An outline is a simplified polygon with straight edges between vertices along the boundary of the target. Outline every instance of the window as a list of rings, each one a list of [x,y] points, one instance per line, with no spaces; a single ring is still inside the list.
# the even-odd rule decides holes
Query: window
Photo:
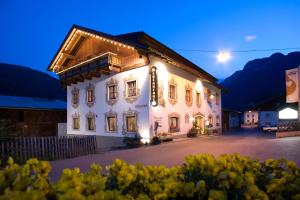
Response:
[[[117,118],[114,116],[110,117],[107,117],[107,127],[108,125],[107,129],[108,128],[107,130],[110,132],[115,132],[117,128],[116,129],[117,125]]]
[[[132,103],[137,100],[140,94],[140,91],[138,87],[138,79],[131,76],[124,80],[125,84],[125,91],[124,93],[125,99],[128,103]]]
[[[176,86],[174,85],[170,85],[169,91],[170,89],[169,97],[170,99],[174,99],[174,101],[176,97],[175,96],[176,90]]]
[[[134,116],[127,116],[126,118],[126,122],[127,132],[135,132],[136,130],[136,117]]]
[[[105,124],[106,129],[105,127],[106,132],[117,132],[117,113],[112,111],[111,109],[109,112],[105,113],[105,123],[106,125]]]
[[[208,126],[211,127],[213,126],[213,119],[212,115],[209,115],[208,118]]]
[[[74,130],[79,130],[80,128],[80,117],[78,113],[76,113],[72,115],[72,126]]]
[[[86,88],[86,102],[89,107],[93,106],[95,101],[95,93],[94,95],[95,91],[94,86],[92,84],[88,84],[90,85]]]
[[[185,101],[187,106],[192,106],[192,87],[188,85],[186,85],[185,88]]]
[[[217,114],[216,119],[216,126],[220,126],[220,118]]]
[[[179,114],[175,113],[173,113],[169,115],[169,132],[171,133],[175,132],[179,132],[180,130],[180,118]]]
[[[109,93],[108,92],[109,96],[110,101],[111,100],[115,100],[117,97],[116,85],[113,85],[108,87]]]
[[[95,118],[95,114],[94,114],[90,112],[86,115],[87,125],[87,130],[91,131],[95,131],[96,129]]]
[[[123,113],[123,130],[125,133],[129,133],[136,132],[138,131],[138,127],[137,123],[138,113],[136,111],[132,110],[129,107],[129,110]]]
[[[116,103],[118,99],[118,81],[112,78],[107,82],[106,83],[106,102],[110,105],[112,105]]]
[[[77,108],[79,104],[79,89],[75,88],[72,90],[72,106],[75,108]]]
[[[177,84],[173,78],[169,81],[169,92],[168,96],[169,100],[169,103],[173,105],[177,103]]]
[[[127,96],[130,97],[135,97],[136,95],[136,81],[134,80],[135,81],[131,81],[127,82]]]
[[[201,99],[200,92],[196,92],[196,103],[197,107],[200,107],[201,105]]]
[[[216,105],[219,105],[220,103],[220,98],[219,93],[216,93],[216,99],[215,97],[216,103]]]

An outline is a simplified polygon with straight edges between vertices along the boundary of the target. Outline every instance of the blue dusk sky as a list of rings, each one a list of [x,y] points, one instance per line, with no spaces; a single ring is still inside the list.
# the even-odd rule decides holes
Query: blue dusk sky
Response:
[[[257,58],[265,57],[277,52],[287,53],[293,51],[300,51],[300,0],[265,1],[261,0],[219,1],[215,0],[199,1],[169,1],[157,0],[145,1],[141,0],[135,1],[100,1],[54,1],[41,0],[33,1],[0,0],[0,25],[1,29],[0,34],[0,62],[23,65],[45,72],[47,67],[72,24],[76,24],[111,34],[118,34],[137,31],[144,31],[190,60],[216,77],[222,79],[243,68],[247,61]],[[190,51],[191,50],[217,51],[222,50],[232,51],[232,59],[225,63],[217,63],[216,58],[216,52]],[[235,51],[256,49],[260,50],[278,48],[292,48],[294,47],[299,49],[294,49],[274,51],[233,52]]]

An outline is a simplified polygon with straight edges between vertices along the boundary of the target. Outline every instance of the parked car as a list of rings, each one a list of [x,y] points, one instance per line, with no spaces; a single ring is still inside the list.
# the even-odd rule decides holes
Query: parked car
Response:
[[[262,130],[265,132],[276,132],[278,129],[277,125],[268,125],[270,126],[266,126],[262,127]]]

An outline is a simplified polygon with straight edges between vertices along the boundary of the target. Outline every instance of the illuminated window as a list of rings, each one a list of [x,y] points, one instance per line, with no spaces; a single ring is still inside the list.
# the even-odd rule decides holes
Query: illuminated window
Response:
[[[95,131],[96,129],[95,118],[95,114],[94,114],[90,112],[86,115],[86,120],[87,120],[86,124],[87,130],[91,131]]]
[[[136,132],[138,131],[137,120],[138,114],[137,112],[130,109],[127,112],[123,113],[124,118],[123,125],[123,130],[126,132]]]
[[[208,126],[211,127],[213,126],[213,119],[212,115],[209,115],[208,118]]]
[[[136,116],[127,116],[126,118],[126,122],[127,132],[135,132],[136,130]]]
[[[218,114],[216,117],[216,126],[220,126],[220,118]]]
[[[134,80],[135,81],[131,81],[127,82],[127,96],[130,97],[135,97],[137,93],[136,88],[137,90],[136,85],[136,81]]]
[[[75,113],[72,117],[72,126],[74,130],[79,130],[80,128],[80,118],[79,114]]]
[[[185,88],[185,101],[187,106],[192,106],[192,87],[188,85],[186,85]]]
[[[200,107],[201,105],[201,97],[200,92],[196,92],[196,103],[197,107]]]
[[[125,90],[124,95],[125,99],[128,103],[132,103],[137,100],[140,95],[140,89],[138,87],[138,78],[134,77],[130,75],[130,76],[125,79],[124,80],[125,86]]]
[[[77,108],[79,104],[79,89],[75,88],[72,90],[72,106],[75,108]]]
[[[118,81],[115,79],[111,78],[107,83],[106,81],[106,102],[110,105],[112,105],[116,103],[118,99]]]
[[[169,132],[171,133],[175,132],[179,132],[180,130],[180,118],[179,114],[175,113],[173,113],[168,116],[169,118]]]
[[[117,130],[117,113],[112,111],[111,109],[109,112],[105,113],[105,116],[106,132],[116,132]]]
[[[95,90],[93,85],[92,84],[88,84],[90,85],[86,88],[86,104],[90,107],[94,105],[95,99]]]
[[[107,130],[110,132],[115,132],[117,128],[116,129],[117,125],[117,120],[116,116],[110,116],[112,117],[107,117]]]

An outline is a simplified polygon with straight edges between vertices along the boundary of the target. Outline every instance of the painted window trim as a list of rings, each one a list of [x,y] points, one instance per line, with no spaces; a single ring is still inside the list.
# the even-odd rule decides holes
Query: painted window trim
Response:
[[[177,83],[173,77],[169,80],[168,85],[168,98],[169,102],[171,105],[175,105],[177,102],[177,95],[178,91],[177,93],[178,88],[177,87]],[[171,94],[170,96],[171,92],[170,87],[171,85],[175,86],[175,99],[170,98]]]
[[[105,127],[106,128],[104,128],[107,133],[117,133],[118,131],[118,115],[117,113],[112,111],[111,109],[110,111],[105,113],[105,119],[104,117],[105,123],[104,121]],[[114,131],[109,131],[108,121],[108,117],[115,117],[116,119],[116,130]]]
[[[168,127],[169,133],[173,133],[180,132],[180,119],[181,121],[180,116],[178,113],[174,112],[168,115]],[[175,117],[178,119],[177,122],[177,128],[173,130],[173,129],[170,128],[171,122],[171,118],[172,118]]]
[[[201,93],[202,92],[196,91],[196,98],[195,96],[196,105],[199,109],[200,108],[202,104]],[[199,101],[197,101],[197,96],[199,93]]]
[[[79,105],[80,96],[79,95],[79,89],[76,87],[74,87],[71,92],[72,97],[71,98],[72,107],[75,108],[77,108]],[[75,102],[74,96],[77,92],[77,104],[73,103]]]
[[[80,113],[79,115],[76,111],[72,116],[72,129],[75,131],[80,131]],[[75,127],[74,124],[74,123],[74,118],[78,118],[78,129],[73,128]]]
[[[110,79],[110,80],[106,82],[106,98],[105,98],[108,105],[114,105],[119,99],[119,93],[118,80],[117,80],[113,78]],[[110,99],[109,96],[109,89],[111,86],[115,86],[116,88],[116,99]]]
[[[86,103],[88,107],[92,107],[95,103],[95,86],[93,84],[89,83],[89,84],[86,88]],[[88,102],[88,91],[91,90],[92,92],[92,102]]]
[[[129,107],[128,111],[124,112],[123,115],[123,133],[126,134],[134,134],[139,132],[138,129],[139,131],[138,120],[138,115],[139,113],[137,111],[133,110],[130,108]],[[127,131],[127,120],[126,122],[127,117],[131,117],[129,116],[135,116],[136,122],[136,130],[135,132],[131,132]]]
[[[216,126],[219,127],[220,125],[220,116],[218,114],[216,117]]]
[[[140,91],[138,78],[131,75],[130,76],[124,79],[124,86],[125,90],[124,91],[124,95],[125,101],[132,104],[134,102],[138,99],[140,95]],[[129,98],[128,93],[128,82],[133,82],[131,81],[136,81],[136,96],[130,96]]]
[[[96,132],[96,114],[90,111],[86,114],[86,129],[87,131]],[[88,129],[88,118],[93,118],[95,123],[94,128],[93,130]]]
[[[193,103],[193,89],[192,88],[188,83],[185,87],[185,102],[188,107],[191,107]],[[190,93],[190,99],[188,102],[186,98],[187,96],[187,91],[191,92]]]

